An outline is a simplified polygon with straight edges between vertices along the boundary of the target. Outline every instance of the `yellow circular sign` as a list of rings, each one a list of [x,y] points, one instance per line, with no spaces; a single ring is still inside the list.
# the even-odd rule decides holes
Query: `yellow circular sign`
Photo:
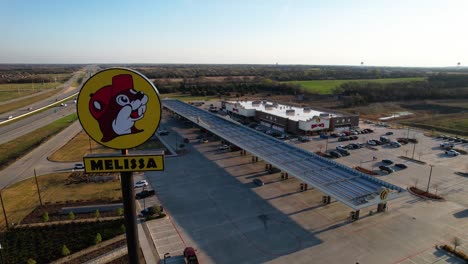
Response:
[[[159,125],[161,117],[161,104],[158,92],[154,84],[141,74],[133,70],[122,68],[111,68],[98,72],[85,82],[78,96],[77,103],[77,111],[79,120],[86,133],[97,142],[104,146],[115,149],[128,149],[141,145],[153,136]]]
[[[380,199],[382,200],[386,200],[388,196],[388,189],[384,188],[380,193]]]

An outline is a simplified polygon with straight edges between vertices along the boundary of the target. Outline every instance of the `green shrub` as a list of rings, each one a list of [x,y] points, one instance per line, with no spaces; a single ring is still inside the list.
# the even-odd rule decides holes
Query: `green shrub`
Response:
[[[118,216],[122,216],[124,212],[123,208],[118,208],[117,210],[117,214]]]
[[[30,258],[27,260],[27,264],[36,264],[37,263],[34,259]]]
[[[71,210],[69,213],[69,215],[68,215],[70,220],[74,220],[75,219],[75,215]]]
[[[67,256],[70,255],[71,252],[70,251],[66,245],[64,244],[62,247],[62,254],[63,256]]]
[[[98,218],[100,217],[100,213],[99,209],[96,209],[95,213],[95,217]]]
[[[49,216],[47,212],[46,211],[43,215],[43,220],[44,222],[48,222],[49,220]]]
[[[126,233],[126,229],[124,224],[122,224],[120,228],[121,229],[121,233]]]
[[[145,221],[149,221],[154,219],[158,219],[166,217],[166,214],[165,213],[161,213],[157,215],[153,215],[147,216],[145,217]]]
[[[100,233],[97,233],[96,238],[95,236],[95,241],[94,241],[96,245],[102,242],[102,238]]]

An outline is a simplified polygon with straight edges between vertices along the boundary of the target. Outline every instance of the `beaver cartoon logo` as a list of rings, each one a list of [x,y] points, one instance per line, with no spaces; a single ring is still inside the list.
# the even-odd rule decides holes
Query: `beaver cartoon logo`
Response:
[[[122,74],[112,77],[112,84],[101,88],[94,93],[90,94],[89,109],[92,117],[98,121],[100,129],[103,135],[101,141],[106,142],[110,141],[119,136],[139,133],[144,130],[135,127],[135,122],[143,118],[146,110],[146,106],[148,102],[148,96],[141,91],[138,91],[134,88],[132,75],[128,74]]]

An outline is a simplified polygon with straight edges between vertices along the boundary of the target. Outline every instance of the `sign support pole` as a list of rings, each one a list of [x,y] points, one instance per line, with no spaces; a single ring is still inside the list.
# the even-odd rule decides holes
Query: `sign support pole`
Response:
[[[122,196],[124,207],[124,211],[126,231],[127,242],[128,254],[129,263],[136,264],[140,263],[139,254],[139,243],[137,226],[136,215],[135,197],[135,193],[133,185],[133,172],[121,172],[121,182]],[[128,155],[128,149],[123,149],[121,153],[123,155]]]

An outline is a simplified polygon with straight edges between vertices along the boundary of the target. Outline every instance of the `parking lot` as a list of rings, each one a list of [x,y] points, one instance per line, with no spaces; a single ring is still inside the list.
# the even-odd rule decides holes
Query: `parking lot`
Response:
[[[414,144],[409,144],[396,149],[383,146],[350,150],[351,155],[335,160],[349,166],[361,166],[379,172],[378,167],[382,159],[389,159],[396,163],[408,164],[408,168],[387,175],[382,173],[377,177],[401,187],[417,184],[421,188],[426,187],[431,164],[434,165],[431,183],[438,184],[437,189],[448,201],[442,202],[425,201],[410,195],[389,203],[389,212],[367,216],[370,209],[362,211],[360,221],[351,223],[346,220],[351,209],[337,202],[325,206],[321,204],[322,193],[312,188],[302,193],[299,188],[300,182],[293,178],[282,181],[279,173],[267,174],[264,162],[252,163],[250,155],[241,156],[238,151],[218,150],[222,143],[210,137],[207,143],[200,143],[196,139],[200,131],[172,117],[164,121],[166,127],[171,127],[169,138],[177,133],[180,137],[189,138],[188,154],[166,159],[166,171],[146,174],[187,245],[195,247],[202,263],[258,263],[262,262],[285,263],[389,263],[431,263],[435,261],[457,263],[462,263],[435,249],[434,244],[450,240],[455,234],[465,241],[463,248],[468,249],[467,219],[468,195],[468,178],[453,174],[457,171],[465,171],[466,156],[445,157],[439,147],[439,141],[424,136],[421,132],[409,130],[409,138],[416,137],[419,142],[415,148],[415,159],[420,159],[427,164],[420,164],[400,158],[400,156],[412,156]],[[326,140],[312,137],[309,142],[300,143],[294,140],[290,142],[311,151],[325,150]],[[386,128],[370,126],[377,131],[371,134],[359,135],[358,143],[379,137],[390,130]],[[406,137],[408,130],[389,129],[395,134],[388,137]],[[326,146],[330,149],[344,143],[331,138]],[[261,179],[266,185],[260,186],[253,183],[253,179]]]

